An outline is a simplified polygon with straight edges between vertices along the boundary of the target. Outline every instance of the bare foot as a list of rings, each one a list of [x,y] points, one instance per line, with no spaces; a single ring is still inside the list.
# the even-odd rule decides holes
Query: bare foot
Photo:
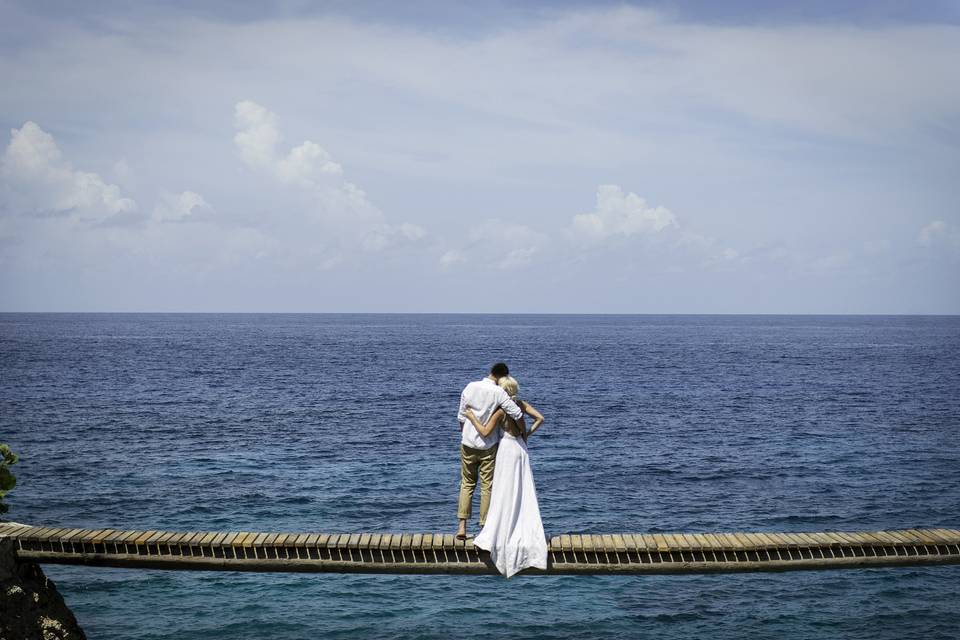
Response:
[[[466,529],[466,525],[464,521],[461,521],[458,527],[456,535],[456,539],[464,540],[467,538]]]

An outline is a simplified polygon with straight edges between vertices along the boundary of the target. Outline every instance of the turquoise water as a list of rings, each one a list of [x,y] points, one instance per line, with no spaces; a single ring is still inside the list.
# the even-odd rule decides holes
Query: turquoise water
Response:
[[[10,517],[24,522],[92,527],[238,530],[453,531],[458,477],[456,406],[461,387],[502,357],[522,383],[522,394],[549,418],[530,446],[547,534],[568,532],[871,529],[959,525],[960,318],[731,316],[503,316],[0,314],[0,437],[22,454]],[[960,627],[960,567],[716,576],[570,577],[361,576],[160,572],[46,566],[91,638],[445,638],[479,633],[496,638],[601,637],[956,638]]]

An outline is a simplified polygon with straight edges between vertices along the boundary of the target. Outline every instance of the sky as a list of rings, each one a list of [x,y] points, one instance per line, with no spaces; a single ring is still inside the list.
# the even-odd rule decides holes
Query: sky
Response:
[[[928,2],[545,2],[61,2],[0,0],[0,311],[646,313],[960,314],[960,1]]]

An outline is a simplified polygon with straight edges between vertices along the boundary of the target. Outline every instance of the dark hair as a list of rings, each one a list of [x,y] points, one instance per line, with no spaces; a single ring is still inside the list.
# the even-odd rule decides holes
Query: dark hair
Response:
[[[491,375],[498,379],[505,376],[509,375],[509,370],[505,362],[497,362],[492,366],[490,371]]]

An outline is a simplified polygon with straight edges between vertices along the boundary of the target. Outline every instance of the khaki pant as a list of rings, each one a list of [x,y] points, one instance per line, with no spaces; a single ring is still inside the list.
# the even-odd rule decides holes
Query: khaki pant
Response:
[[[498,444],[488,449],[476,449],[461,444],[461,481],[458,508],[458,519],[470,519],[472,512],[472,502],[478,476],[481,484],[481,497],[479,517],[480,527],[484,524],[489,506]]]

